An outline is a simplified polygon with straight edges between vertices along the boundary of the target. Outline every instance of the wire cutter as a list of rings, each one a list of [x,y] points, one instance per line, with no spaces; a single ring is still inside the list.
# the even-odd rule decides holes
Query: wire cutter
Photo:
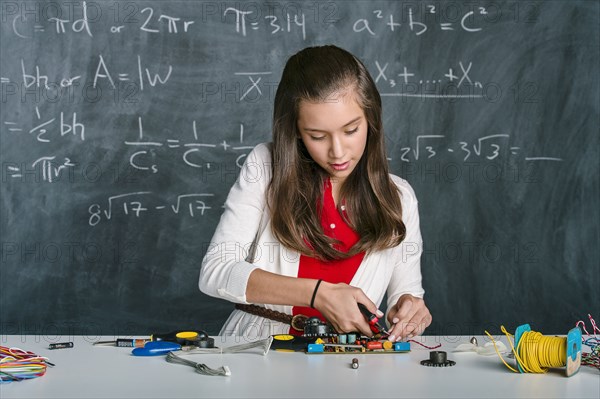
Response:
[[[361,303],[358,303],[358,307],[367,320],[371,329],[374,334],[382,333],[389,336],[389,332],[379,323],[379,318],[374,314],[369,311],[366,306]]]

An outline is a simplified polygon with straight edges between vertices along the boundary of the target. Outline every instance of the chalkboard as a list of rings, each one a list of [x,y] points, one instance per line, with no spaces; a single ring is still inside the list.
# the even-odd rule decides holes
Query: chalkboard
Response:
[[[424,246],[422,266],[426,299],[434,318],[428,334],[467,335],[525,323],[544,333],[564,333],[588,313],[599,316],[599,137],[599,3],[594,1],[394,2],[347,1],[239,2],[150,1],[76,2],[1,2],[1,220],[1,334],[60,335],[64,334],[109,335],[143,334],[192,327],[216,333],[234,305],[203,295],[197,285],[200,264],[221,214],[223,203],[247,154],[256,144],[269,141],[273,99],[286,58],[305,47],[334,43],[362,59],[377,82],[384,104],[384,125],[391,170],[409,181],[418,195]]]

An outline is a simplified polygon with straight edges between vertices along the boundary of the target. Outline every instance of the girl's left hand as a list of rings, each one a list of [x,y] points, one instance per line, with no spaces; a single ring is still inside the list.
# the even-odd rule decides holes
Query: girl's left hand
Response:
[[[398,341],[407,338],[411,338],[422,333],[432,322],[432,317],[423,299],[415,297],[409,294],[404,294],[399,298],[397,302],[390,310],[387,317],[389,322],[392,326],[389,331],[390,335],[388,339],[391,341]]]

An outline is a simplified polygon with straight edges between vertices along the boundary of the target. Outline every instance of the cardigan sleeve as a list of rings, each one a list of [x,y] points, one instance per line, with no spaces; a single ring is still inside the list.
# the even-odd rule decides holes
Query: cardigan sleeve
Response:
[[[271,159],[269,147],[265,144],[258,144],[247,157],[236,181],[229,193],[224,206],[224,210],[201,265],[199,281],[199,287],[201,291],[208,295],[238,303],[246,303],[246,289],[249,277],[253,270],[259,266],[246,261],[249,249],[259,228],[261,217],[266,205],[266,190],[271,177]]]
[[[406,229],[406,236],[402,243],[394,249],[394,268],[387,292],[388,302],[388,310],[394,305],[403,294],[410,294],[421,299],[424,295],[424,291],[422,286],[421,265],[421,256],[423,249],[423,244],[420,229],[418,206],[418,202],[413,189],[404,179],[392,175],[392,179],[400,189],[402,205],[402,216]]]

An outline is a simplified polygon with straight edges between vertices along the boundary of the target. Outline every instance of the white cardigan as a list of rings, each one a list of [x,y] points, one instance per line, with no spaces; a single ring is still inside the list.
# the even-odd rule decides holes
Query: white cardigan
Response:
[[[266,190],[271,177],[271,154],[269,146],[265,143],[257,145],[248,156],[234,185],[229,192],[224,211],[202,263],[199,281],[199,289],[206,294],[236,303],[246,303],[246,288],[250,274],[256,267],[283,275],[297,277],[300,254],[281,245],[274,237],[270,228],[270,216],[266,208]],[[413,190],[405,180],[391,174],[392,181],[400,188],[404,222],[406,226],[406,238],[399,246],[366,255],[349,285],[361,288],[376,305],[380,305],[386,291],[388,309],[395,304],[400,296],[406,293],[423,298],[424,292],[421,283],[420,258],[422,251],[422,241],[419,224],[418,203]],[[221,330],[220,335],[238,335],[251,340],[288,332],[289,325],[248,314],[239,310],[234,310]],[[246,262],[248,251],[259,229],[264,209],[262,225],[266,226],[258,238],[254,263]],[[263,305],[270,309],[291,314],[292,307],[280,305]]]

